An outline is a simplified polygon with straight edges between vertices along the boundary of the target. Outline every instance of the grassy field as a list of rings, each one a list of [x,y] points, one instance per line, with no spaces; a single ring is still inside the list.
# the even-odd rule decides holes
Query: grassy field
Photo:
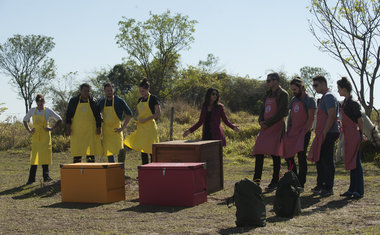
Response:
[[[37,173],[37,182],[29,186],[22,186],[27,180],[29,165],[29,153],[25,151],[2,151],[0,155],[0,234],[50,234],[54,233],[81,234],[238,234],[242,233],[251,234],[257,233],[274,234],[347,234],[351,233],[370,234],[380,234],[380,199],[378,195],[380,184],[379,168],[371,163],[364,163],[365,179],[365,197],[359,200],[347,200],[338,196],[348,188],[349,174],[344,169],[342,164],[337,164],[336,177],[333,196],[322,198],[313,195],[309,190],[314,186],[316,174],[314,165],[310,164],[305,191],[301,196],[302,208],[302,214],[292,219],[276,217],[272,210],[273,206],[274,192],[264,194],[267,213],[267,226],[262,228],[235,228],[235,207],[228,208],[224,200],[232,195],[234,183],[243,178],[251,178],[253,174],[254,159],[241,157],[237,160],[227,156],[224,160],[224,169],[225,175],[224,190],[208,195],[208,202],[194,207],[186,208],[182,207],[140,206],[138,200],[137,167],[140,163],[139,155],[131,151],[127,153],[126,168],[126,200],[109,204],[61,203],[59,164],[71,163],[71,159],[68,153],[57,153],[53,155],[54,161],[50,171],[54,182],[42,183],[42,170],[39,166]],[[271,172],[271,159],[267,158],[265,162],[263,181],[263,188],[269,183]],[[107,159],[96,159],[101,162]]]

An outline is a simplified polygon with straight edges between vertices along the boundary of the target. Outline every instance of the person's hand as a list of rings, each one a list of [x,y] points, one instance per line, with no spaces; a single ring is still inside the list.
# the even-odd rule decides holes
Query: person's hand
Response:
[[[322,134],[322,144],[324,142],[326,138],[327,132],[323,131]]]
[[[28,130],[29,133],[33,134],[35,132],[35,128],[30,129],[32,130]]]
[[[113,130],[117,133],[119,133],[123,131],[123,128],[116,128]]]
[[[238,132],[241,131],[238,127],[239,126],[235,126],[233,129],[233,130]]]
[[[46,132],[47,131],[51,131],[53,129],[49,127],[45,127]]]
[[[101,134],[101,127],[97,127],[96,134],[99,135]]]
[[[183,133],[183,137],[185,137],[191,133],[189,129],[188,129]]]
[[[145,123],[147,120],[148,119],[142,118],[137,121],[140,123]]]

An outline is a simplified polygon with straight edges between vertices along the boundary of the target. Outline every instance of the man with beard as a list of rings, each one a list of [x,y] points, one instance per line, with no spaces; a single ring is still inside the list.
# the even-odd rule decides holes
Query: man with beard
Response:
[[[311,133],[312,124],[313,124],[316,107],[316,103],[314,99],[306,94],[306,90],[303,82],[298,76],[289,83],[294,96],[291,100],[289,105],[290,113],[288,118],[287,131],[284,136],[283,143],[284,141],[284,152],[283,156],[286,160],[289,170],[292,170],[298,177],[301,187],[303,188],[306,181],[307,167],[306,152],[309,144]],[[296,153],[298,157],[299,168],[299,172],[297,175],[297,167],[294,158]]]
[[[114,155],[118,155],[118,162],[125,162],[125,152],[123,148],[123,134],[122,132],[126,127],[132,116],[132,112],[129,107],[123,99],[116,95],[114,95],[114,85],[108,82],[104,84],[104,92],[106,97],[99,101],[98,105],[99,109],[103,116],[103,124],[102,128],[103,140],[103,148],[104,156],[107,156],[109,162],[115,162]],[[122,125],[123,119],[124,121]]]

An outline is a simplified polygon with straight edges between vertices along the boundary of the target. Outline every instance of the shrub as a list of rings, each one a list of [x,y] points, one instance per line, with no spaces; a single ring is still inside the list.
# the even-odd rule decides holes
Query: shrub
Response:
[[[64,152],[68,150],[70,146],[70,142],[69,138],[66,137],[61,135],[55,135],[53,136],[52,137],[52,151],[55,152]]]

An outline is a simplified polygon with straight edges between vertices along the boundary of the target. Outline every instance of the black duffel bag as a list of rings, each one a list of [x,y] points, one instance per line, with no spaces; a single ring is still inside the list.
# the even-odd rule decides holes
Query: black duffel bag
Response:
[[[227,203],[228,207],[232,201],[236,207],[236,225],[239,227],[251,226],[258,227],[264,227],[266,224],[266,211],[261,188],[257,184],[247,178],[235,183],[235,184],[233,197],[229,198]]]

